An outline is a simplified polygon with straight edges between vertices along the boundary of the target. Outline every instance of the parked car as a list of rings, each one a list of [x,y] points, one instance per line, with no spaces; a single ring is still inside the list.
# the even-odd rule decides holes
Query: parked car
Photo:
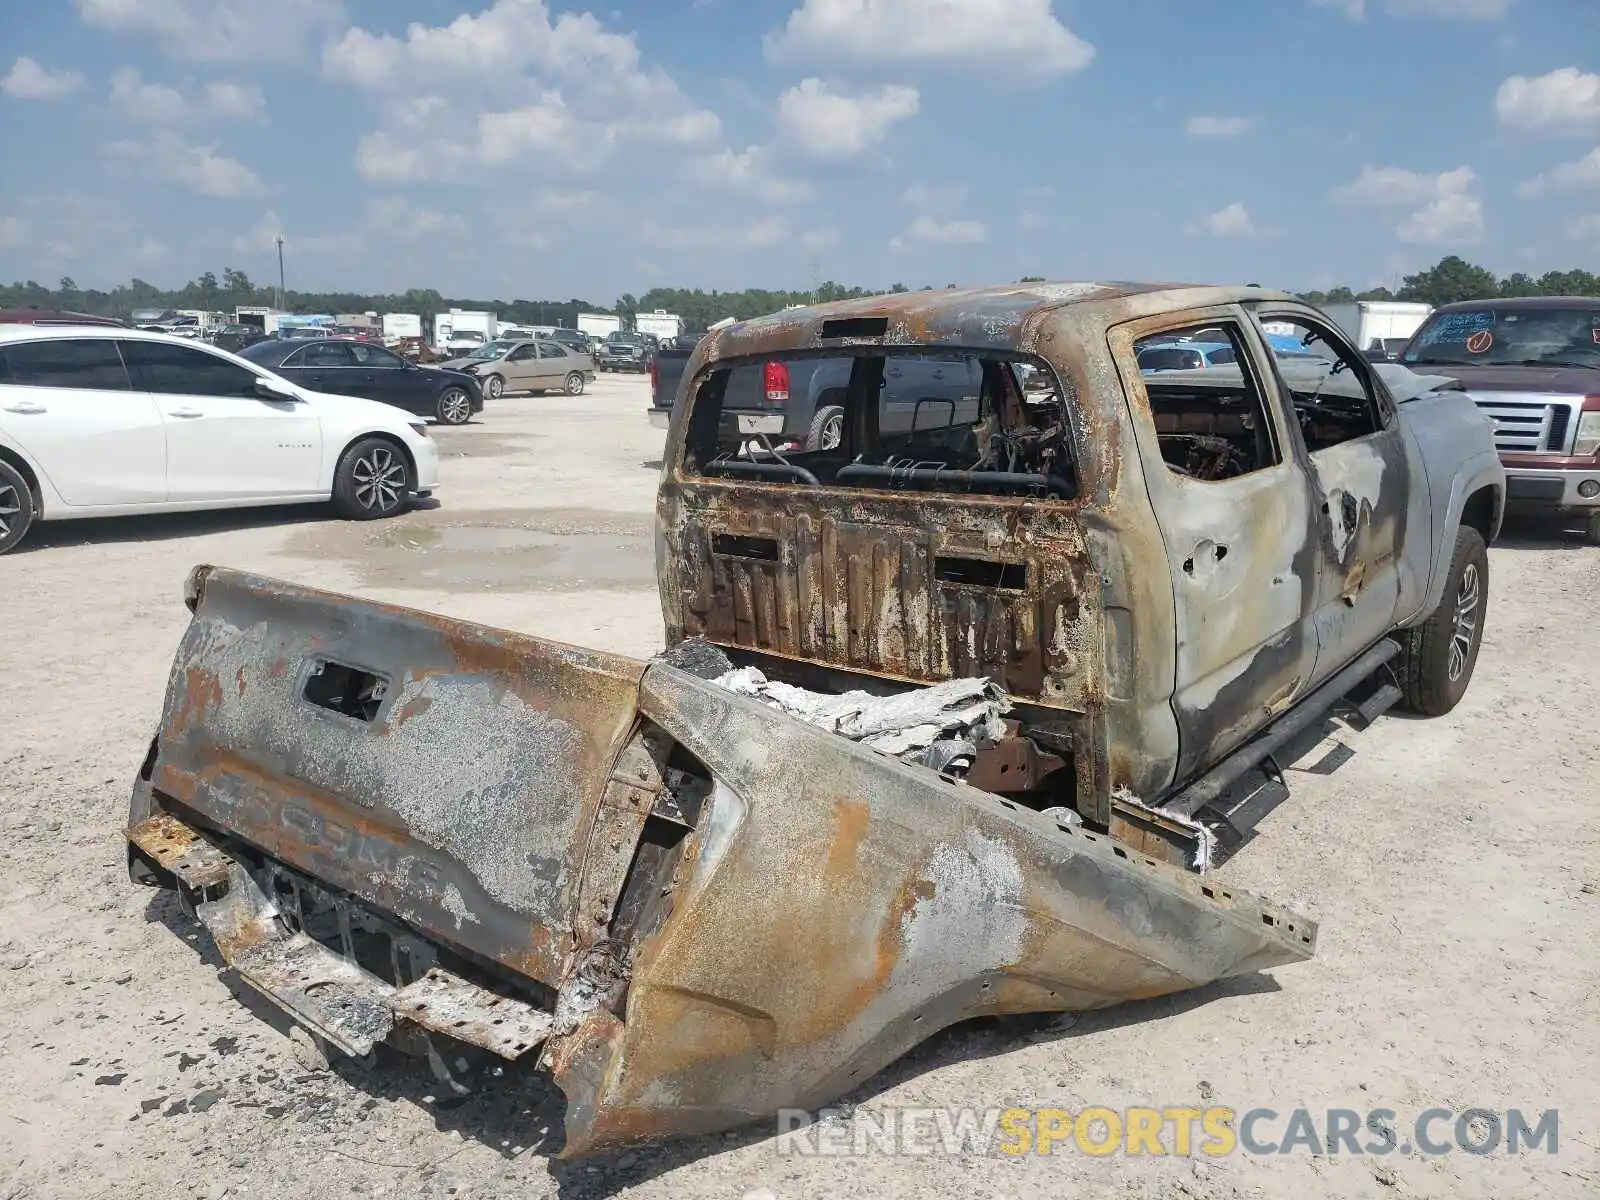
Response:
[[[421,423],[388,405],[304,388],[226,351],[164,335],[126,329],[0,325],[0,554],[15,547],[37,521],[332,500],[340,515],[359,519],[393,515],[435,488],[438,452]]]
[[[461,425],[483,409],[483,395],[476,380],[466,372],[421,366],[380,346],[342,339],[285,339],[260,342],[242,352],[246,359],[304,387],[383,402],[415,414],[433,417],[444,424]]]
[[[441,366],[474,376],[487,399],[497,399],[507,391],[541,392],[558,389],[577,396],[595,377],[594,364],[590,357],[550,340],[495,339],[465,357],[448,360]]]
[[[1405,347],[1410,341],[1410,337],[1392,337],[1376,338],[1371,340],[1363,354],[1370,362],[1397,362]]]
[[[258,327],[242,324],[229,324],[222,327],[214,337],[212,343],[219,348],[237,353],[254,344],[265,339],[266,335]]]
[[[594,352],[594,361],[599,370],[606,371],[629,372],[646,372],[652,351],[643,336],[629,333],[621,333],[608,336]]]
[[[29,307],[0,309],[0,325],[22,324],[40,326],[77,326],[88,325],[127,328],[126,323],[114,318],[68,311]]]
[[[1141,370],[1145,372],[1190,369],[1236,362],[1233,346],[1226,342],[1184,341],[1153,345],[1141,351],[1138,359]]]
[[[575,329],[558,327],[548,332],[546,336],[547,340],[554,341],[578,353],[592,356],[594,345],[593,341],[585,334]]]
[[[1416,332],[1401,355],[1402,364],[1458,378],[1494,426],[1495,442],[1508,476],[1510,505],[1517,511],[1580,519],[1589,542],[1600,546],[1600,299],[1587,297],[1538,297],[1463,302],[1440,306]]]
[[[1479,651],[1505,479],[1482,416],[1452,380],[1367,364],[1330,321],[1292,296],[1253,288],[1064,284],[871,297],[740,322],[700,342],[666,440],[656,508],[658,587],[668,652],[648,663],[214,567],[198,568],[162,714],[130,792],[127,863],[134,882],[172,890],[235,977],[346,1055],[366,1056],[380,1040],[450,1066],[474,1047],[549,1072],[565,1097],[564,1157],[716,1130],[829,1103],[944,1027],[973,1017],[1094,1008],[1177,992],[1313,956],[1318,921],[1208,875],[1214,841],[1237,847],[1286,790],[1273,754],[1347,702],[1371,720],[1396,703],[1438,717],[1463,698]],[[778,458],[721,440],[720,411],[732,374],[806,362],[820,350],[850,366],[841,444]],[[1136,358],[1146,339],[1204,323],[1221,322],[1242,363],[1145,375]],[[1271,316],[1327,337],[1338,373],[1305,361],[1289,383],[1253,328]],[[943,421],[889,431],[888,405],[915,410],[933,363],[947,363]],[[1049,383],[1024,397],[1009,367],[1025,361]],[[954,712],[984,712],[979,733]]]

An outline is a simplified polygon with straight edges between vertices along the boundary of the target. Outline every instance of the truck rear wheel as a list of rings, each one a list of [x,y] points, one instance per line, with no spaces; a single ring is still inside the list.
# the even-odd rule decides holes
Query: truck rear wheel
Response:
[[[1600,546],[1600,510],[1595,510],[1588,516],[1585,527],[1586,538],[1590,545]]]
[[[1467,689],[1480,650],[1488,597],[1488,557],[1481,533],[1466,525],[1459,529],[1441,603],[1427,620],[1407,633],[1398,669],[1405,708],[1426,716],[1443,716],[1457,705]]]
[[[829,450],[838,448],[842,441],[844,411],[842,407],[829,405],[818,408],[813,417],[808,432],[805,445],[807,451]]]

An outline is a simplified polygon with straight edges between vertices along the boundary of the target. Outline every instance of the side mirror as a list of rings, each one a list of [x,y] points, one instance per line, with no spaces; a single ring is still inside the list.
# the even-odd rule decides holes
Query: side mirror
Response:
[[[257,376],[254,385],[255,391],[259,398],[276,401],[299,401],[301,397],[288,382],[274,377],[264,376]]]

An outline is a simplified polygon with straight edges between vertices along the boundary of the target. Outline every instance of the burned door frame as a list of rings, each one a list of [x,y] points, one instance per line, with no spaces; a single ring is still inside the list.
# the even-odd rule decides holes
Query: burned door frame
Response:
[[[1293,422],[1295,439],[1305,454],[1316,507],[1317,542],[1321,558],[1315,617],[1317,655],[1312,674],[1313,684],[1323,681],[1392,629],[1400,609],[1403,549],[1410,497],[1412,464],[1394,401],[1379,376],[1332,321],[1309,307],[1274,302],[1251,307],[1254,321],[1291,320],[1313,329],[1340,353],[1368,395],[1377,427],[1372,433],[1315,451],[1305,446],[1298,419]],[[1293,392],[1273,356],[1271,376],[1283,410],[1295,413]]]
[[[1288,708],[1309,686],[1317,654],[1314,621],[1320,565],[1315,527],[1311,469],[1274,380],[1269,350],[1250,316],[1241,306],[1231,304],[1163,313],[1110,327],[1107,340],[1121,377],[1151,505],[1162,534],[1173,594],[1175,645],[1170,696],[1180,735],[1176,781],[1187,779],[1237,746],[1269,719]],[[1236,330],[1243,355],[1239,368],[1249,373],[1275,435],[1278,462],[1231,479],[1215,481],[1186,479],[1170,470],[1163,455],[1145,383],[1133,347],[1147,336],[1204,324],[1227,324]]]

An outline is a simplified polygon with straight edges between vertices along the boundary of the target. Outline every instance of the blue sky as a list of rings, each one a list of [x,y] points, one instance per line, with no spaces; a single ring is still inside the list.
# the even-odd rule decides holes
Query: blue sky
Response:
[[[264,281],[275,275],[274,235],[284,234],[290,287],[365,292],[431,286],[451,295],[589,298],[602,303],[658,285],[805,288],[816,278],[870,286],[997,282],[1021,276],[1246,281],[1297,288],[1384,283],[1453,251],[1502,272],[1600,266],[1600,5],[1591,0],[774,0],[322,0],[63,0],[10,13],[0,58],[0,278],[106,286],[135,275],[166,286],[231,264]]]

